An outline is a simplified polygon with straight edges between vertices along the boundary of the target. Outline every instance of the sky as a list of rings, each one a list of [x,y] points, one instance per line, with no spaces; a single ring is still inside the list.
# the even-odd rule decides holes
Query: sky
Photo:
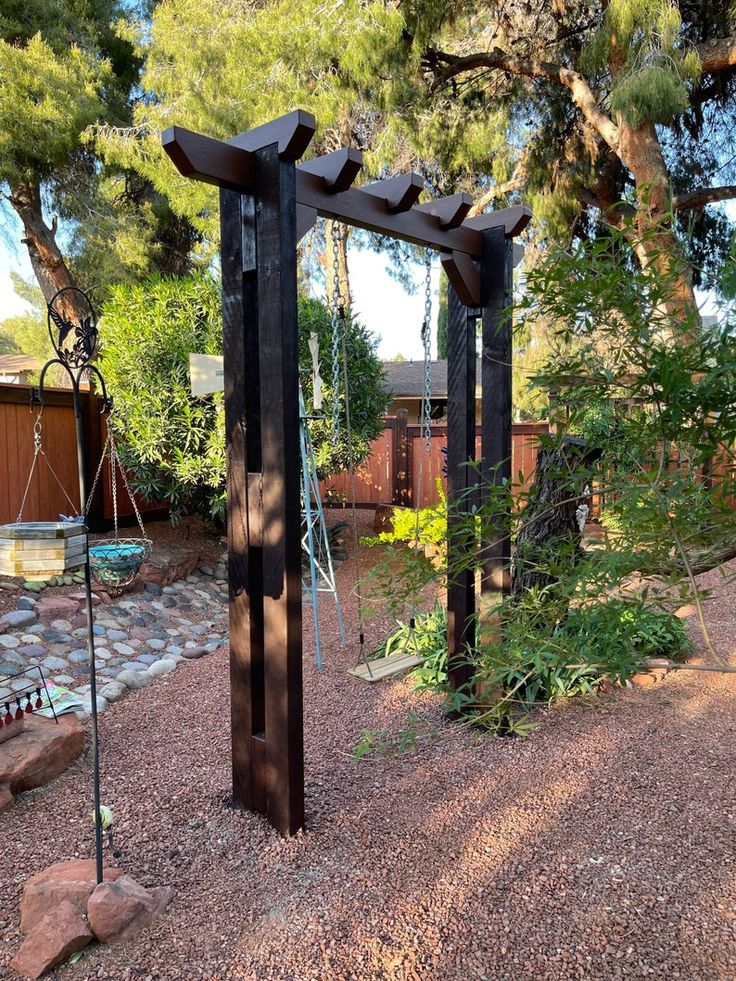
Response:
[[[416,263],[413,270],[417,290],[410,296],[402,286],[388,275],[386,257],[367,250],[350,251],[349,264],[355,313],[378,340],[378,355],[383,360],[390,360],[399,353],[409,360],[421,360],[423,356],[420,332],[423,313],[423,290],[424,266]],[[13,291],[10,275],[11,271],[19,272],[25,279],[33,281],[31,266],[24,246],[13,247],[12,242],[20,239],[20,227],[8,214],[4,230],[6,234],[0,240],[0,320],[26,311],[28,307]],[[435,256],[432,268],[432,356],[436,357],[437,294],[439,279],[439,259]]]
[[[366,249],[349,251],[349,264],[355,313],[376,338],[379,357],[383,360],[391,360],[399,353],[409,360],[421,360],[423,356],[420,334],[423,311],[423,289],[424,267],[420,264],[413,265],[413,276],[417,290],[411,295],[388,274],[386,257]],[[0,237],[0,320],[24,312],[28,307],[13,291],[10,275],[11,270],[32,281],[33,275],[24,245],[13,247],[11,243],[20,239],[20,226],[15,227],[12,216],[5,215],[4,235]],[[438,301],[439,259],[435,255],[432,267],[432,357],[436,358],[436,328]],[[701,293],[698,297],[702,314],[714,313],[716,308],[712,297]]]

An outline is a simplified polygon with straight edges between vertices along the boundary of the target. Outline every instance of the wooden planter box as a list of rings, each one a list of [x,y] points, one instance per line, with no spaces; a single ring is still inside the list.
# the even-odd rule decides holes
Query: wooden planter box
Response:
[[[0,526],[0,574],[22,577],[33,580],[45,580],[57,575],[62,575],[83,566],[86,560],[86,528],[82,525],[63,522],[23,522]]]

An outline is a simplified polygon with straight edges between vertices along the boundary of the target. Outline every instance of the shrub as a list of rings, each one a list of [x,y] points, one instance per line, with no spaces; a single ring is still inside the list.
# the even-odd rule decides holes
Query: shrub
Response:
[[[194,398],[190,392],[189,353],[222,354],[220,284],[212,275],[199,274],[183,278],[152,278],[140,284],[114,286],[102,311],[101,326],[103,370],[115,403],[115,425],[121,437],[121,454],[135,490],[149,501],[168,501],[173,521],[190,512],[218,521],[224,518],[226,465],[223,393]],[[340,440],[333,439],[331,407],[330,318],[325,306],[315,299],[299,298],[301,376],[308,410],[312,399],[311,359],[308,346],[310,332],[316,331],[320,342],[320,369],[325,382],[324,418],[309,422],[320,477],[344,468],[348,460],[344,392],[340,393],[341,427]],[[379,435],[388,397],[382,387],[382,371],[369,334],[355,319],[348,318],[346,339],[354,457],[357,465],[369,454],[372,440]]]

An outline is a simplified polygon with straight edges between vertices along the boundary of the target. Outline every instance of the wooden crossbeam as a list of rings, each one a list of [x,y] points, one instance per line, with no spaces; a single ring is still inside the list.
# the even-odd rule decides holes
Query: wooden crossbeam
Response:
[[[425,212],[438,219],[441,229],[457,228],[462,224],[474,202],[471,196],[463,192],[434,200],[424,204],[415,205],[414,210]]]
[[[361,188],[363,192],[380,198],[385,201],[390,213],[395,214],[409,211],[416,202],[424,187],[424,179],[416,173],[399,174],[384,180],[364,184]]]
[[[302,163],[299,167],[299,171],[312,174],[321,177],[324,182],[324,190],[332,194],[345,191],[351,187],[363,166],[363,157],[361,152],[353,148],[347,147]]]
[[[312,113],[297,109],[274,120],[232,138],[228,143],[233,146],[252,151],[261,149],[274,143],[278,144],[279,155],[284,159],[299,160],[308,147],[316,130],[316,120]]]
[[[196,133],[179,126],[173,126],[162,133],[162,147],[182,175],[188,177],[225,188],[244,191],[252,188],[254,180],[254,158],[252,152]]]
[[[317,208],[319,215],[325,218],[333,218],[353,226],[393,237],[421,246],[427,246],[440,250],[459,250],[475,256],[481,256],[481,236],[478,231],[462,226],[455,229],[441,229],[436,218],[415,208],[403,213],[391,213],[385,200],[360,189],[351,188],[341,193],[330,194],[325,191],[322,179],[297,167],[297,203]]]
[[[296,220],[297,232],[296,237],[298,242],[310,231],[317,221],[317,212],[316,208],[306,206],[297,203],[296,212]]]
[[[402,210],[416,189],[417,175],[403,175],[396,181],[379,182],[376,186],[357,190],[350,186],[359,170],[362,157],[357,150],[348,148],[296,166],[296,205],[315,210],[320,216],[447,253],[461,253],[478,259],[481,254],[481,230],[503,226],[506,235],[515,236],[526,226],[530,217],[529,208],[517,207],[464,220],[454,228],[469,200],[461,195]],[[182,175],[245,193],[254,189],[254,151],[200,135],[177,126],[169,129],[162,136],[163,147]],[[258,139],[271,139],[270,145],[284,145],[287,153],[295,153],[304,142],[309,127],[302,115],[290,115],[251,132],[260,132]],[[301,211],[300,228],[307,229],[312,212]],[[250,134],[241,134],[243,144]],[[458,262],[450,259],[450,266]]]
[[[474,261],[468,254],[457,251],[442,252],[440,257],[442,265],[455,292],[461,303],[466,306],[475,307],[480,305],[480,277]]]
[[[521,233],[528,224],[532,216],[531,208],[522,205],[496,211],[468,218],[464,222],[464,226],[482,231],[503,226],[507,236],[515,236]]]

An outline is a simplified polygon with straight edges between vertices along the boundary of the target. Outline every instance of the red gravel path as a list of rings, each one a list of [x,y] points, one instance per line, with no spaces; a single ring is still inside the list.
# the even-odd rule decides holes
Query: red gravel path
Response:
[[[116,813],[123,867],[146,885],[172,883],[178,894],[162,921],[133,943],[89,950],[77,965],[58,970],[60,979],[357,979],[499,979],[638,978],[732,979],[736,974],[736,723],[736,677],[679,672],[653,688],[604,695],[593,708],[580,703],[546,714],[528,739],[502,740],[470,733],[443,722],[435,697],[414,695],[406,681],[367,687],[345,675],[355,651],[328,653],[323,674],[314,669],[308,618],[305,622],[305,696],[308,832],[284,841],[257,816],[231,811],[224,802],[229,788],[227,657],[223,654],[186,664],[172,675],[110,707],[101,719],[104,800]],[[87,758],[49,787],[26,795],[0,821],[0,976],[18,945],[18,902],[24,878],[55,860],[91,854]],[[363,728],[402,730],[409,708],[419,713],[421,735],[417,752],[352,764],[351,751]],[[729,587],[720,586],[709,608],[720,651],[736,653],[736,633]],[[339,569],[344,594],[350,589],[351,565]]]

